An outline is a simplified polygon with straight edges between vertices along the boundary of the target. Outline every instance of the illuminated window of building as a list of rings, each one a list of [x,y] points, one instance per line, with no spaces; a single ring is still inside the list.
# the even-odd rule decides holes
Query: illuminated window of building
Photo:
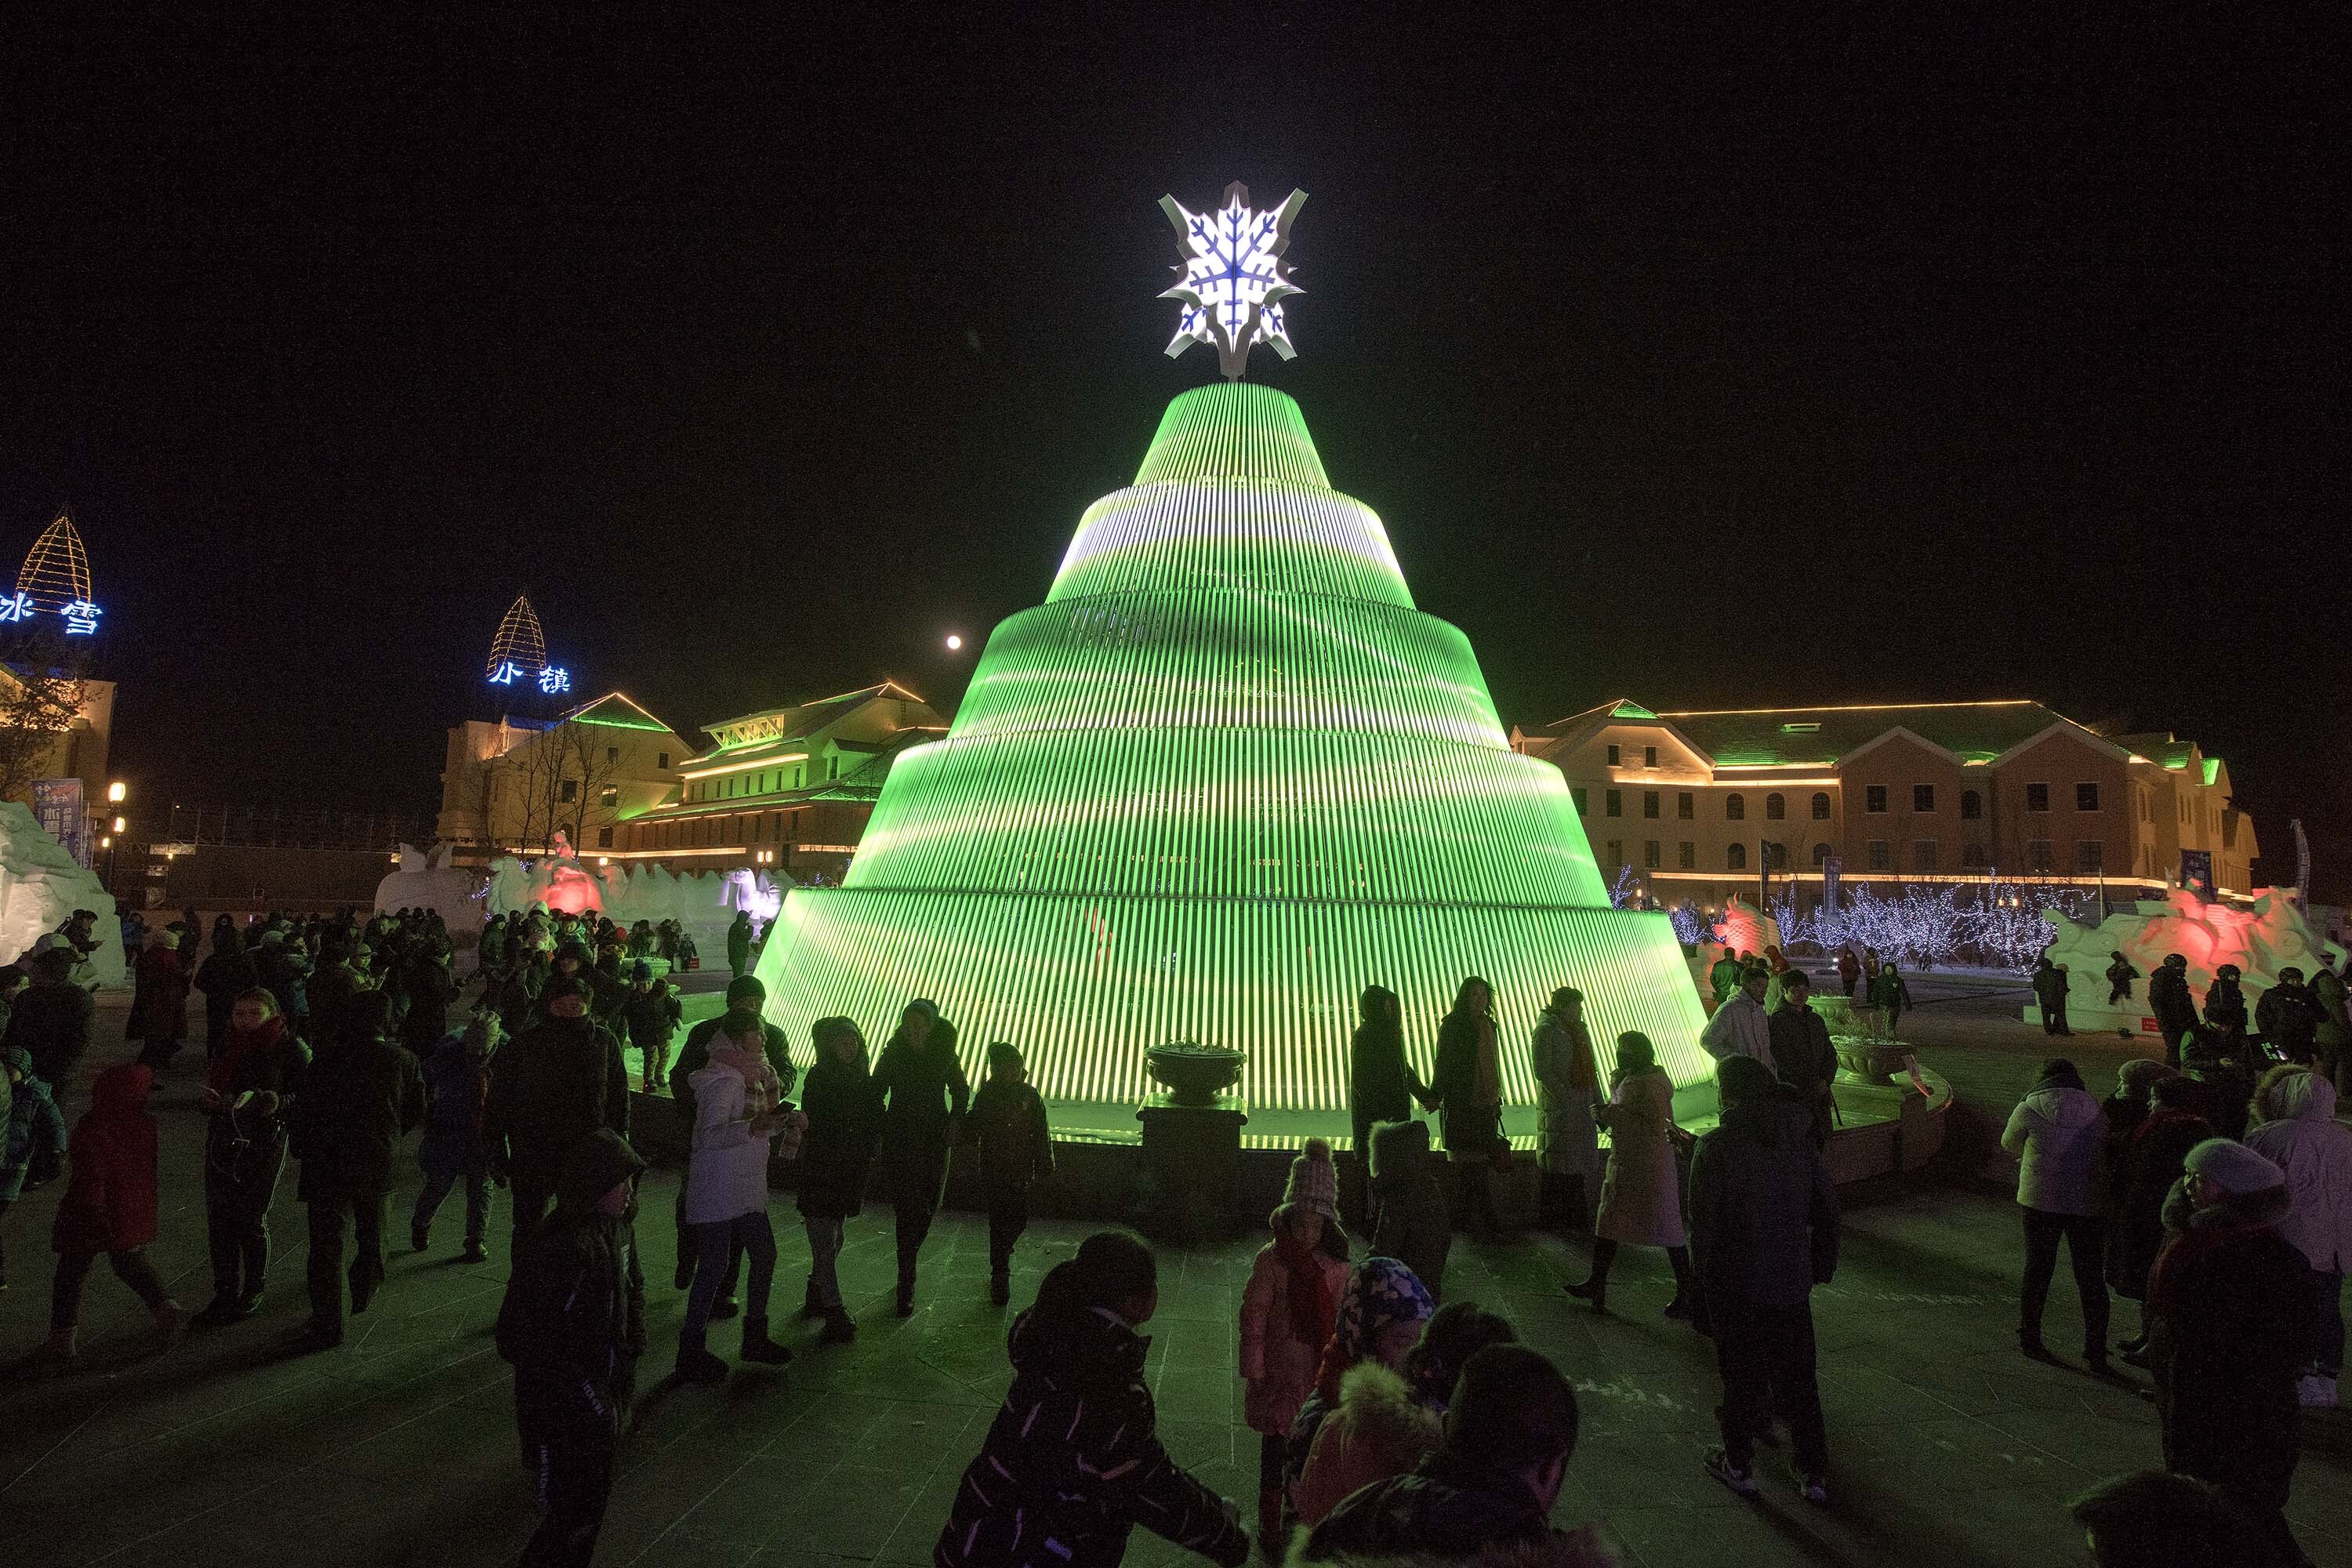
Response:
[[[1883,785],[1868,785],[1865,789],[1865,812],[1871,814],[1884,814],[1888,810],[1886,787]]]
[[[1811,798],[1811,815],[1813,821],[1828,821],[1831,816],[1831,799],[1826,792],[1815,792]]]
[[[606,786],[600,791],[600,805],[607,808],[614,807],[617,803],[617,788],[614,786]]]
[[[1811,847],[1811,865],[1817,869],[1822,868],[1825,864],[1831,854],[1831,847],[1826,842],[1817,842]]]
[[[1655,840],[1645,840],[1643,850],[1643,867],[1648,869],[1659,869],[1662,865],[1661,844]]]
[[[1741,794],[1734,792],[1727,795],[1725,803],[1726,820],[1743,820],[1745,814],[1744,797]]]
[[[1734,871],[1741,871],[1747,868],[1747,853],[1745,844],[1734,843],[1727,847],[1726,854],[1727,869]]]
[[[1606,791],[1604,796],[1604,815],[1612,819],[1622,816],[1622,791],[1613,788]]]
[[[1695,820],[1695,796],[1693,793],[1685,791],[1677,793],[1677,819],[1682,820]]]
[[[2052,855],[2052,842],[2047,839],[2032,839],[2027,842],[2026,852],[2029,870],[2046,872],[2051,869]]]
[[[1589,793],[1586,786],[1577,785],[1570,788],[1575,811],[1580,817],[1590,816],[1589,802]]]
[[[2025,798],[2026,809],[2030,812],[2042,813],[2049,811],[2049,785],[2045,783],[2035,783],[2025,785]]]
[[[1657,748],[1654,745],[1643,747],[1643,767],[1648,768],[1655,768],[1658,764],[1658,756]]]
[[[2079,840],[2077,844],[2077,871],[2088,873],[2099,873],[2104,871],[2104,843],[2100,840]]]
[[[1680,841],[1678,845],[1678,868],[1688,870],[1696,868],[1696,846],[1694,841]]]
[[[1915,813],[1933,813],[1936,809],[1936,793],[1934,784],[1914,784],[1912,791],[1912,808]]]
[[[1765,798],[1765,819],[1773,821],[1785,820],[1786,815],[1785,796],[1778,793],[1769,793]]]
[[[1962,820],[1980,820],[1982,816],[1982,798],[1980,793],[1975,790],[1964,790],[1960,795],[1960,816]]]
[[[1917,872],[1933,872],[1938,869],[1938,841],[1934,839],[1918,839],[1914,842],[1913,869]]]
[[[1661,794],[1656,791],[1644,791],[1643,800],[1643,815],[1645,819],[1655,819],[1660,816],[1661,805]]]
[[[2075,789],[2077,810],[2081,812],[2097,812],[2100,808],[2100,786],[2096,782],[2077,783]]]
[[[1867,868],[1874,871],[1885,871],[1892,868],[1889,841],[1874,839],[1867,842],[1866,850],[1866,861]]]
[[[567,778],[560,781],[559,798],[562,803],[571,803],[575,801],[577,797],[579,780]]]
[[[1606,764],[1612,767],[1621,765],[1621,748],[1619,744],[1611,743],[1606,746]]]

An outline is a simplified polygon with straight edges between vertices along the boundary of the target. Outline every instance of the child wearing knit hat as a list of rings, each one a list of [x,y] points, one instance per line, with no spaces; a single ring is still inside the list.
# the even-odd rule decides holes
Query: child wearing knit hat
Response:
[[[1349,1241],[1338,1219],[1336,1168],[1328,1141],[1311,1138],[1291,1165],[1282,1203],[1269,1217],[1274,1237],[1257,1253],[1239,1309],[1240,1371],[1246,1383],[1245,1415],[1249,1426],[1261,1435],[1260,1539],[1276,1541],[1281,1529],[1283,1447],[1301,1405],[1311,1391],[1349,1273]]]

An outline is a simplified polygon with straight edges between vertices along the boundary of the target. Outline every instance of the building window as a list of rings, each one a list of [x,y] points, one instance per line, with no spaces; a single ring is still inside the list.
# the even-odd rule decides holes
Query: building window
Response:
[[[1831,816],[1831,801],[1827,792],[1815,792],[1811,798],[1811,819],[1817,821],[1828,821]]]
[[[1606,746],[1606,764],[1612,767],[1621,765],[1621,748],[1619,744],[1611,743]]]
[[[1868,785],[1865,789],[1865,812],[1871,814],[1884,814],[1888,810],[1886,787],[1883,785]]]
[[[2049,811],[2049,785],[2045,783],[2034,783],[2025,785],[2026,810],[2030,812],[2043,813]]]
[[[1655,819],[1660,816],[1661,800],[1660,791],[1644,791],[1643,801],[1643,815],[1645,819]]]
[[[1726,854],[1727,868],[1732,871],[1744,871],[1747,868],[1747,853],[1745,844],[1734,843],[1727,847]]]
[[[1787,866],[1786,844],[1780,842],[1769,842],[1764,846],[1766,863],[1769,868],[1785,871]]]
[[[1778,821],[1786,819],[1786,805],[1784,795],[1772,792],[1765,796],[1765,816],[1767,820]]]
[[[835,780],[838,778],[839,757],[837,752],[828,755],[828,780]]]
[[[1654,745],[1643,747],[1643,765],[1646,768],[1654,768],[1658,765],[1657,755],[1657,748]]]
[[[2029,870],[2046,872],[2051,869],[2052,853],[2052,841],[2045,839],[2032,839],[2027,842],[2026,850]]]
[[[1696,869],[1696,847],[1694,841],[1681,841],[1678,845],[1678,868],[1685,870]]]
[[[1606,842],[1606,863],[1612,874],[1623,864],[1622,840],[1612,839]]]
[[[573,803],[577,798],[579,781],[567,778],[561,781],[560,784],[559,798],[562,803]]]
[[[1570,786],[1572,802],[1577,815],[1580,817],[1589,816],[1589,798],[1587,787],[1580,785]]]
[[[657,752],[657,767],[662,770],[667,770],[670,765],[670,756],[667,752]]]
[[[1604,792],[1604,813],[1607,817],[1615,818],[1622,816],[1622,791],[1612,788]]]
[[[1643,853],[1643,867],[1648,869],[1659,869],[1662,864],[1661,847],[1660,841],[1647,839],[1644,843]]]
[[[606,786],[600,793],[600,805],[607,808],[614,807],[617,803],[617,787]]]
[[[1744,819],[1745,811],[1743,795],[1736,792],[1726,795],[1725,809],[1727,820],[1736,821]]]
[[[1823,868],[1831,854],[1831,847],[1826,842],[1816,842],[1811,847],[1811,861],[1813,868],[1817,869]]]
[[[1695,797],[1693,792],[1677,792],[1677,819],[1686,821],[1695,819]]]
[[[2076,784],[2075,790],[2077,810],[2081,812],[2097,812],[2100,808],[2100,787],[2096,782]]]
[[[614,828],[608,826],[598,828],[597,847],[601,848],[611,848],[614,841]]]
[[[1972,868],[1982,868],[1986,863],[1985,850],[1980,844],[1969,843],[1963,847],[1963,867]]]
[[[1975,790],[1964,790],[1960,796],[1960,816],[1962,820],[1980,820],[1982,816],[1982,798],[1980,793]]]
[[[1933,813],[1936,809],[1935,785],[1931,784],[1914,784],[1912,791],[1912,810],[1916,813]]]
[[[1938,841],[1934,839],[1917,839],[1914,844],[1913,869],[1916,872],[1930,873],[1938,870]]]
[[[2099,873],[2104,871],[2104,845],[2102,840],[2082,840],[2077,842],[2077,871],[2091,873]]]
[[[1873,839],[1867,842],[1867,868],[1874,871],[1885,871],[1891,868],[1890,847],[1888,841]]]

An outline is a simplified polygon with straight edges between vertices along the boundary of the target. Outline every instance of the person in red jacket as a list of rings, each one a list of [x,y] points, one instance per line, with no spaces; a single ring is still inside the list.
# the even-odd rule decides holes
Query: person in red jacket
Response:
[[[91,1108],[76,1125],[68,1144],[69,1179],[53,1225],[52,1244],[58,1257],[53,1289],[49,1356],[69,1362],[76,1353],[77,1323],[83,1288],[99,1255],[104,1254],[116,1275],[145,1301],[164,1337],[174,1335],[184,1323],[184,1311],[168,1294],[142,1248],[157,1236],[159,1205],[158,1123],[145,1107],[154,1075],[147,1066],[133,1064],[107,1068],[94,1082]]]

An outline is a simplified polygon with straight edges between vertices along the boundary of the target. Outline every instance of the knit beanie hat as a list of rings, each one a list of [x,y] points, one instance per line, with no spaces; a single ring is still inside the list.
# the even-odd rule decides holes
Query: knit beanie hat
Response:
[[[2184,1168],[2234,1195],[2251,1194],[2282,1186],[2286,1179],[2282,1168],[2245,1144],[2231,1140],[2215,1138],[2196,1144],[2184,1160]]]
[[[1307,1140],[1302,1153],[1293,1160],[1286,1184],[1283,1205],[1299,1204],[1323,1215],[1328,1223],[1338,1220],[1336,1168],[1329,1142],[1319,1137]]]

